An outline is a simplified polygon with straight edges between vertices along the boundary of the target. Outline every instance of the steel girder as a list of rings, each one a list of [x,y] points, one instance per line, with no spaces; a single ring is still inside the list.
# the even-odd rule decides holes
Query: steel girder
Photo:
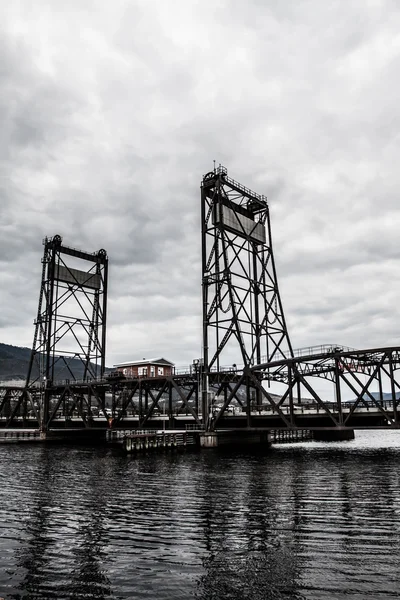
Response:
[[[289,406],[291,418],[287,424],[287,416],[280,414],[286,426],[296,427],[294,416],[296,407],[305,403],[309,406],[315,405],[321,413],[326,414],[330,427],[351,427],[356,420],[357,410],[363,407],[376,409],[388,426],[399,427],[398,414],[400,391],[400,348],[396,347],[362,350],[354,350],[342,352],[340,348],[333,348],[326,353],[304,356],[263,364],[248,370],[247,376],[260,391],[266,404],[272,404],[264,382],[276,381],[287,386],[275,408],[279,412],[285,404]],[[330,381],[333,398],[329,398],[329,389],[322,394],[318,390],[320,378]],[[384,393],[384,389],[390,390]]]
[[[8,428],[39,427],[43,430],[62,427],[72,428],[109,427],[119,427],[133,416],[137,422],[134,426],[140,429],[147,426],[149,420],[164,413],[170,424],[176,416],[189,415],[195,424],[201,427],[201,416],[199,412],[199,399],[198,380],[190,376],[184,377],[169,376],[164,378],[134,379],[119,383],[110,383],[105,380],[101,381],[75,382],[71,381],[55,384],[51,387],[32,386],[31,388],[0,387],[0,426]],[[41,408],[47,393],[47,418],[45,421]]]
[[[233,400],[238,400],[238,390],[245,389],[246,393],[237,404],[245,410],[248,428],[258,428],[260,420],[259,415],[263,412],[272,412],[276,417],[272,427],[296,429],[304,427],[304,412],[316,410],[319,420],[325,416],[325,428],[355,428],[360,418],[360,411],[375,411],[380,417],[380,426],[395,428],[400,426],[398,417],[400,397],[400,348],[395,347],[342,352],[336,347],[325,353],[293,358],[267,363],[249,368],[237,373],[235,380],[231,379],[226,391],[223,404],[216,410],[212,408],[213,418],[207,424],[209,428],[214,429],[229,424],[226,419],[227,411]],[[280,384],[280,394],[273,394],[270,387],[273,382]],[[321,393],[319,383],[321,378],[330,383]],[[384,393],[384,389],[390,390]]]

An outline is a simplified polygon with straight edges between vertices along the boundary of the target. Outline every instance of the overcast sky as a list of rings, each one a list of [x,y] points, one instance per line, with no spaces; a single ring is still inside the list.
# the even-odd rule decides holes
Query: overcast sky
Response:
[[[0,5],[0,308],[0,342],[31,347],[38,301],[44,236],[62,235],[64,244],[90,251],[106,248],[110,262],[107,365],[156,354],[183,366],[201,352],[200,182],[215,160],[226,166],[230,176],[269,198],[275,255],[282,298],[293,347],[332,342],[359,348],[400,344],[400,210],[399,206],[400,44],[400,4],[395,0],[200,0],[67,0],[14,0]]]

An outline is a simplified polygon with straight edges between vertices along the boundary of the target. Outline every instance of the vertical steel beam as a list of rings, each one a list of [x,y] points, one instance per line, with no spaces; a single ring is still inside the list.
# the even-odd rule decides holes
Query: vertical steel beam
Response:
[[[394,421],[397,426],[398,422],[398,414],[396,396],[394,381],[393,354],[394,353],[390,352],[388,357],[389,361],[390,382],[391,384],[391,391],[393,407],[393,415]]]
[[[107,313],[108,291],[108,259],[106,251],[103,249],[98,252],[99,257],[103,258],[103,263],[104,267],[103,272],[103,292],[102,296],[103,300],[102,305],[102,337],[101,346],[100,369],[100,377],[103,378],[105,373],[106,363],[105,365],[106,357],[106,345],[107,323]]]
[[[206,210],[206,198],[204,188],[202,184],[201,189],[201,219],[202,223],[201,228],[202,250],[202,299],[203,321],[202,359],[199,365],[200,372],[199,375],[199,382],[201,379],[201,402],[202,422],[205,427],[209,412],[209,398],[208,394],[209,380],[208,362],[209,364],[208,349],[208,290],[207,261],[207,246],[206,239],[207,233]]]
[[[338,406],[338,413],[339,417],[338,420],[340,425],[343,425],[344,420],[343,419],[342,403],[341,392],[341,387],[340,383],[341,379],[341,370],[340,359],[337,357],[335,357],[335,376],[334,380],[335,392],[335,396],[336,402]]]

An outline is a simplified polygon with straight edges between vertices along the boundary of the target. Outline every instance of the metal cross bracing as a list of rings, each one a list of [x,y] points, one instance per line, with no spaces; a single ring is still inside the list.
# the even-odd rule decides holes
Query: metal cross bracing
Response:
[[[293,353],[288,333],[279,291],[272,245],[271,229],[267,199],[228,177],[226,168],[221,165],[203,177],[201,189],[203,338],[203,362],[202,366],[203,388],[202,406],[203,414],[210,413],[209,376],[215,367],[218,372],[223,364],[242,363],[245,369],[262,362],[262,356],[268,361],[292,357]]]
[[[272,245],[269,211],[266,197],[257,194],[228,177],[226,168],[220,166],[203,177],[201,188],[202,223],[203,349],[203,414],[213,414],[213,419],[206,422],[208,429],[226,425],[227,410],[240,390],[246,389],[246,427],[254,426],[254,405],[276,413],[275,426],[295,428],[302,425],[297,423],[295,409],[304,397],[322,413],[327,414],[326,427],[346,427],[353,423],[359,406],[373,401],[385,424],[397,426],[396,370],[398,363],[397,349],[360,351],[335,345],[316,347],[293,352],[286,324],[278,285]],[[214,368],[227,363],[226,356],[243,365],[240,376],[224,395],[224,401],[215,412],[209,393],[209,377]],[[388,413],[382,403],[383,393],[383,379],[390,388],[391,405]],[[342,410],[342,399],[354,395],[354,403],[348,414]],[[331,399],[327,389],[322,395],[318,382],[321,378],[331,382]],[[279,395],[271,394],[271,385],[280,385]],[[378,386],[379,402],[371,392],[372,386]]]
[[[149,378],[128,379],[117,382],[104,380],[87,382],[55,382],[49,392],[48,416],[44,426],[45,430],[64,428],[165,429],[191,428],[212,430],[225,429],[243,430],[302,429],[322,429],[399,428],[400,366],[400,348],[342,351],[333,347],[326,352],[277,361],[239,371],[235,370],[211,373],[209,383],[214,397],[207,414],[202,413],[201,399],[201,379],[194,374]],[[9,386],[0,389],[0,427],[38,427],[42,422],[40,410],[42,389],[33,387],[21,389]],[[268,387],[268,382],[278,382],[282,388],[279,395],[273,394]],[[317,383],[322,380],[330,385],[321,393]]]
[[[107,290],[107,256],[104,250],[90,254],[63,246],[60,236],[45,240],[41,289],[31,360],[25,388],[0,387],[0,427],[40,427],[43,431],[60,428],[105,428],[128,429],[193,428],[206,430],[231,429],[241,430],[399,428],[400,366],[400,347],[359,350],[334,344],[305,348],[293,351],[287,329],[278,287],[272,247],[268,205],[265,197],[258,195],[227,176],[226,169],[221,166],[204,176],[201,188],[202,220],[203,356],[189,368],[168,377],[108,378],[104,376]],[[78,358],[82,364],[81,380],[74,379],[67,356]],[[89,261],[89,270],[77,269],[80,260]],[[66,264],[66,258],[76,260],[74,265]],[[64,343],[75,341],[75,349]]]
[[[203,177],[201,189],[202,235],[203,338],[204,354],[204,368],[208,373],[215,365],[218,371],[221,366],[229,363],[229,359],[236,355],[236,361],[246,366],[260,364],[262,355],[271,360],[292,356],[292,349],[286,325],[279,292],[272,246],[268,204],[266,198],[253,192],[227,176],[227,170],[221,166]]]
[[[15,416],[38,412],[41,429],[45,429],[50,417],[51,401],[54,379],[76,380],[77,369],[84,380],[103,376],[105,369],[106,323],[108,259],[106,251],[102,249],[95,253],[89,253],[62,245],[62,237],[57,235],[52,238],[45,238],[42,265],[42,275],[37,315],[30,361],[27,374],[26,389],[31,391],[28,404],[25,400],[27,395],[21,395],[19,400],[15,402],[9,418],[10,424]],[[71,360],[75,361],[73,370]]]
[[[105,368],[106,318],[108,258],[106,251],[102,249],[95,253],[89,253],[62,245],[62,237],[57,235],[52,238],[44,238],[44,248],[42,278],[32,351],[27,378],[27,385],[45,381],[50,387],[56,376],[60,379],[76,379],[68,362],[68,358],[78,359],[81,363],[82,377],[95,378],[104,374]]]
[[[93,427],[108,428],[128,427],[143,428],[149,424],[162,426],[161,421],[165,420],[168,427],[176,428],[182,425],[190,424],[200,429],[204,429],[200,403],[200,380],[196,374],[189,374],[165,377],[129,379],[109,382],[112,378],[88,381],[55,381],[51,387],[47,386],[48,403],[46,421],[41,410],[45,391],[39,384],[27,388],[0,386],[0,427],[12,428],[39,427],[45,431],[54,428],[66,427],[89,428]],[[237,379],[238,375],[227,372],[221,379],[221,374],[214,373],[210,380],[217,393],[226,395],[231,386],[232,376]]]
[[[351,350],[343,351],[338,347],[332,347],[319,354],[304,355],[270,362],[246,369],[241,374],[232,391],[242,386],[258,391],[261,403],[252,406],[250,393],[247,394],[246,413],[247,427],[258,427],[264,422],[275,428],[300,429],[305,422],[308,428],[339,428],[382,427],[399,428],[400,378],[400,348],[396,347],[364,350]],[[229,394],[224,403],[214,416],[213,428],[226,426],[226,409],[233,400]],[[273,382],[280,384],[280,395],[271,394],[269,386]],[[318,382],[322,379],[330,384],[325,385],[322,392]],[[263,413],[269,417],[262,418]]]

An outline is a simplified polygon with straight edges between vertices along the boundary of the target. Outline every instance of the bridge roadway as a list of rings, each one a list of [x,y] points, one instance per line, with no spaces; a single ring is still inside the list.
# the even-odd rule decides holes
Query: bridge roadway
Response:
[[[318,405],[298,405],[292,409],[288,406],[280,406],[280,412],[286,417],[287,425],[277,410],[264,406],[252,411],[250,416],[251,424],[248,424],[248,414],[239,407],[235,407],[232,412],[228,413],[218,421],[218,430],[242,431],[250,429],[254,431],[285,430],[307,430],[364,429],[400,429],[400,423],[395,421],[392,401],[384,401],[379,408],[375,403],[365,401],[363,406],[358,406],[352,411],[352,406],[343,404],[340,418],[337,405],[326,403],[332,416],[343,424],[339,427],[334,425],[330,416]],[[188,429],[201,431],[202,427],[198,425],[191,414],[162,415],[158,414],[148,418],[145,425],[146,429],[167,430]],[[110,430],[110,422],[104,417],[89,417],[86,422],[77,416],[67,418],[60,416],[52,419],[50,431],[64,429],[72,430],[83,429]],[[129,412],[123,417],[119,418],[117,425],[111,428],[118,430],[133,430],[140,429],[142,417]],[[12,428],[31,429],[37,429],[38,421],[32,418],[14,417]],[[8,420],[4,417],[0,417],[0,428],[5,428]],[[388,419],[388,415],[394,418]]]

